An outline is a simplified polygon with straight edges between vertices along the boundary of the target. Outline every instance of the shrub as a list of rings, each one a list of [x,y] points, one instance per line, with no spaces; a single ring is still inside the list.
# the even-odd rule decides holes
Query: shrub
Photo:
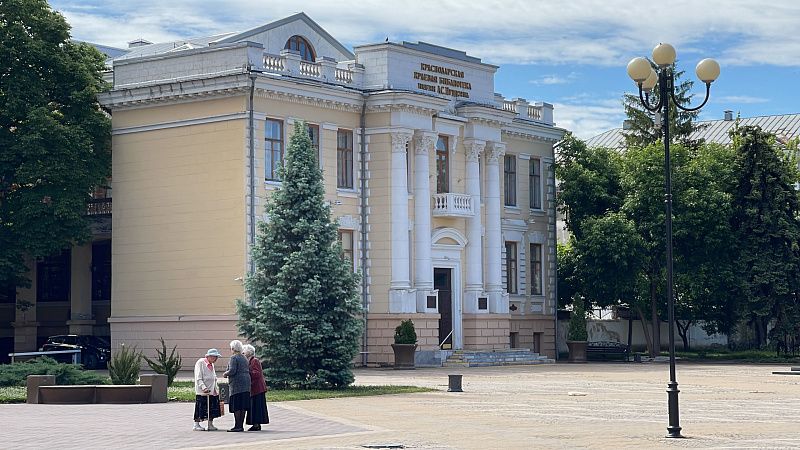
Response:
[[[573,341],[588,341],[588,334],[586,326],[586,317],[584,305],[582,299],[577,299],[577,297],[573,303],[573,310],[570,317],[568,334],[567,339]]]
[[[401,321],[400,325],[396,327],[395,331],[394,340],[395,344],[416,344],[417,338],[414,325],[411,319],[406,319],[408,320]]]
[[[135,347],[132,349],[122,344],[119,350],[114,353],[108,364],[109,375],[113,384],[122,385],[132,385],[137,383],[142,359],[142,354]]]
[[[55,375],[57,385],[80,385],[107,384],[109,379],[90,371],[85,371],[79,365],[60,363],[49,357],[40,357],[32,360],[10,364],[0,365],[0,387],[20,386],[24,386],[28,375]]]
[[[182,364],[182,360],[181,356],[176,354],[177,345],[173,347],[168,357],[167,354],[167,348],[162,336],[160,339],[161,345],[161,350],[157,349],[157,357],[155,361],[143,355],[143,359],[145,360],[152,370],[159,374],[167,375],[168,379],[168,386],[172,385],[175,377],[180,369]]]

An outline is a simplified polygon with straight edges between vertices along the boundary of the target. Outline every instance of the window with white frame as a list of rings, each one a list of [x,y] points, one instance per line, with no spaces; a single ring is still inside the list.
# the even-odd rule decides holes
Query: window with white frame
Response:
[[[312,144],[312,146],[315,150],[315,152],[318,162],[320,159],[320,130],[319,125],[307,124],[307,128],[308,134]]]
[[[344,258],[353,264],[354,258],[354,234],[353,230],[341,229],[337,231],[338,233],[339,240],[341,244]]]
[[[504,158],[504,202],[505,206],[517,206],[516,177],[516,157],[512,155],[506,155]]]
[[[506,279],[506,292],[510,294],[514,294],[518,293],[518,287],[517,272],[518,268],[517,251],[517,242],[511,241],[506,241],[505,244]]]
[[[337,133],[337,188],[353,189],[353,132],[350,130],[344,130],[340,129]]]
[[[449,192],[449,162],[448,139],[446,136],[439,136],[436,145],[435,153],[437,176],[436,184],[437,188],[437,193],[445,193]]]
[[[542,209],[542,197],[541,174],[541,160],[532,158],[529,162],[529,183],[530,205],[530,209]]]
[[[531,243],[530,246],[530,266],[531,270],[530,277],[531,295],[542,295],[543,291],[542,274],[542,244]]]
[[[279,181],[279,177],[278,170],[282,163],[283,159],[283,121],[275,119],[265,119],[265,179],[272,181]]]

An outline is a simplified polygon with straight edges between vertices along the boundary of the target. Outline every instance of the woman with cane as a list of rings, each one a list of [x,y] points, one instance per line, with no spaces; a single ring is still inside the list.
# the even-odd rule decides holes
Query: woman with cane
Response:
[[[219,392],[217,388],[216,375],[214,364],[221,355],[218,350],[213,348],[208,350],[204,358],[198,359],[195,365],[194,372],[196,398],[194,414],[194,431],[214,431],[218,429],[213,424],[213,419],[221,416],[219,397]],[[208,420],[207,428],[203,428],[200,422]]]

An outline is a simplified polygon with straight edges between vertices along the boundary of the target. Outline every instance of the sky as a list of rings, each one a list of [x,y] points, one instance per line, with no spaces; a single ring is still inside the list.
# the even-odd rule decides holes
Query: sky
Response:
[[[694,67],[702,58],[711,57],[721,63],[721,77],[712,85],[710,102],[700,111],[700,120],[722,119],[725,109],[745,117],[800,113],[797,82],[800,78],[800,0],[728,0],[640,2],[603,0],[484,0],[480,2],[464,0],[295,0],[291,1],[259,0],[192,1],[186,0],[50,0],[51,6],[66,17],[75,39],[125,48],[135,38],[160,42],[248,29],[303,11],[347,47],[385,41],[422,41],[462,50],[489,63],[501,66],[495,77],[495,91],[510,99],[518,97],[554,104],[554,122],[584,140],[610,129],[620,127],[625,117],[621,102],[623,94],[637,92],[626,72],[627,61],[636,56],[649,56],[658,42],[668,42],[677,49],[679,69],[695,82]],[[703,87],[699,80],[694,87],[694,106],[702,101]]]

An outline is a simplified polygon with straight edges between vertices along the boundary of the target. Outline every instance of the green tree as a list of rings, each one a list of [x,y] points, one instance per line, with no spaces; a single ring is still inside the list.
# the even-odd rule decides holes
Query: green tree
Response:
[[[676,310],[676,325],[685,350],[689,350],[688,327],[702,320],[707,332],[729,333],[736,320],[734,303],[739,289],[734,269],[735,251],[735,241],[730,223],[732,211],[732,192],[734,180],[734,171],[731,162],[734,158],[732,147],[713,144],[706,144],[690,149],[685,165],[676,167],[677,176],[674,216],[674,239]]]
[[[266,208],[268,220],[260,223],[257,241],[252,251],[256,270],[246,280],[246,291],[251,303],[238,301],[239,327],[243,335],[253,341],[266,366],[265,371],[273,387],[331,388],[349,385],[354,381],[351,364],[358,351],[358,339],[362,331],[357,287],[358,281],[350,262],[345,259],[337,239],[337,226],[331,220],[329,207],[324,200],[322,174],[304,124],[297,122],[287,150],[285,165],[281,170],[282,186],[272,193]]]
[[[624,94],[622,103],[628,120],[629,129],[623,131],[626,147],[641,147],[656,143],[662,136],[662,130],[660,126],[654,125],[654,114],[646,110],[642,105],[638,94]],[[679,110],[670,99],[669,104],[670,128],[670,135],[675,142],[687,143],[692,132],[698,129],[699,125],[695,123],[699,111],[689,112]],[[690,92],[694,84],[692,80],[681,80],[685,72],[676,70],[674,65],[669,69],[675,72],[675,97],[679,104],[683,106],[689,105],[693,96]],[[656,104],[659,100],[658,86],[650,95],[651,104]],[[657,122],[662,119],[658,118]]]
[[[643,260],[642,256],[643,242],[636,230],[635,223],[620,212],[610,212],[602,216],[589,218],[583,223],[584,237],[575,244],[577,259],[576,275],[580,282],[580,292],[595,305],[603,307],[626,305],[635,297],[637,280],[641,272]]]
[[[798,194],[795,185],[797,178],[796,169],[789,164],[790,160],[776,144],[774,137],[757,127],[745,126],[734,131],[734,138],[736,155],[735,166],[737,181],[733,201],[732,225],[738,245],[737,272],[743,284],[743,294],[739,312],[753,328],[757,346],[765,346],[768,340],[767,330],[769,322],[774,319],[781,320],[785,305],[792,303],[798,288],[798,238],[800,238]],[[788,328],[779,324],[780,329]]]
[[[85,214],[90,192],[110,174],[110,121],[100,108],[95,96],[105,88],[101,74],[104,69],[104,57],[94,47],[70,41],[69,26],[61,15],[51,9],[45,0],[5,0],[0,3],[0,285],[26,285],[24,260],[25,254],[34,258],[44,257],[89,238],[88,222]]]
[[[613,150],[602,148],[587,148],[586,144],[568,133],[559,145],[556,175],[560,182],[557,201],[560,211],[564,214],[567,228],[579,241],[582,237],[581,225],[586,219],[603,215],[607,212],[614,212],[619,210],[623,202],[624,194],[621,183],[621,155]]]

